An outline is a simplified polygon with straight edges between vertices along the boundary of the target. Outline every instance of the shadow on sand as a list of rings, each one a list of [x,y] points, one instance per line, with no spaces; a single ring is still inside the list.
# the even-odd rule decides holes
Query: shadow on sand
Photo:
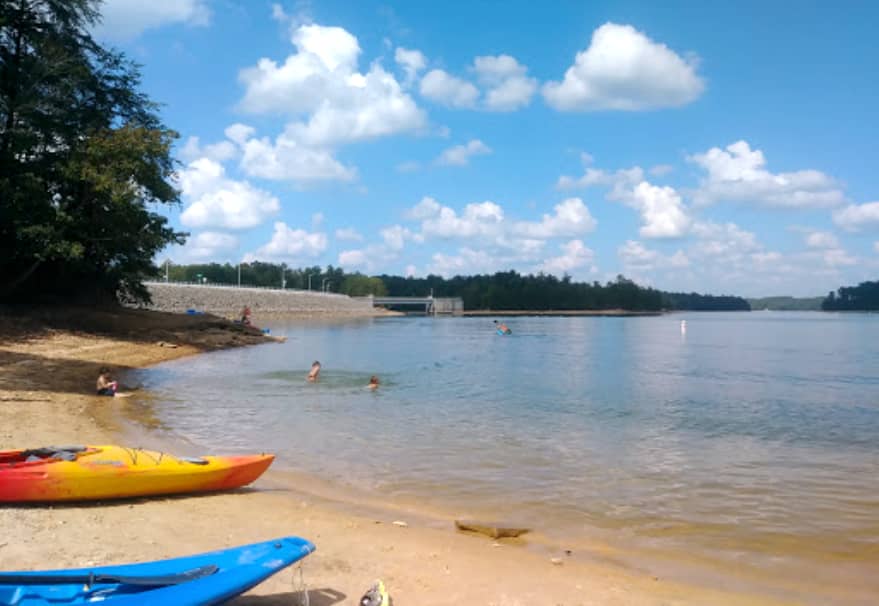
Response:
[[[307,602],[303,598],[300,591],[261,596],[245,596],[237,598],[229,602],[230,606],[287,606],[307,603],[312,606],[332,606],[340,603],[347,598],[346,594],[330,588],[307,589]]]

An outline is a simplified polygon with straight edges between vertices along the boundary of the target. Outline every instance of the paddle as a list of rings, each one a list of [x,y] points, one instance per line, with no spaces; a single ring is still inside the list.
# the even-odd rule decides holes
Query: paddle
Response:
[[[162,575],[119,575],[103,573],[93,573],[73,575],[67,575],[50,573],[22,574],[0,574],[0,585],[40,585],[63,584],[83,584],[87,586],[92,586],[98,584],[117,584],[139,586],[151,586],[155,587],[175,585],[199,579],[214,574],[219,568],[215,565],[208,565],[177,573]]]

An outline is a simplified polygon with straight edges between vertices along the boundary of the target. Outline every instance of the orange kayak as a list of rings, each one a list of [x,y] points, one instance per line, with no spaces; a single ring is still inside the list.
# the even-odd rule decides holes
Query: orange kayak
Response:
[[[244,486],[256,480],[272,463],[274,456],[267,454],[228,456],[178,457],[161,452],[110,445],[51,447],[27,450],[0,451],[0,502],[40,502],[96,500],[226,490]]]

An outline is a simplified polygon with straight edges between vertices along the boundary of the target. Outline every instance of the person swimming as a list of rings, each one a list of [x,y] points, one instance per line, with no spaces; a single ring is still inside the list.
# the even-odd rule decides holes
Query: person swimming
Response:
[[[496,325],[496,328],[499,333],[507,334],[511,334],[511,330],[502,322],[500,323],[499,324],[497,320],[494,320],[494,324]]]
[[[371,376],[371,377],[367,386],[368,389],[374,390],[378,388],[379,384],[379,380],[376,375]]]
[[[321,368],[321,365],[319,361],[314,361],[312,365],[311,369],[307,376],[307,381],[312,382],[317,382]]]

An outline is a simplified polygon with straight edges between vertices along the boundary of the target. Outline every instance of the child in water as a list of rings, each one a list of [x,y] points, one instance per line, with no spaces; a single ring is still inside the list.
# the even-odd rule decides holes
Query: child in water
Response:
[[[379,381],[376,375],[371,376],[371,377],[367,386],[368,389],[373,390],[377,389],[379,385]]]
[[[312,365],[311,369],[307,376],[307,381],[312,382],[317,382],[321,368],[321,365],[319,361],[314,361]]]

